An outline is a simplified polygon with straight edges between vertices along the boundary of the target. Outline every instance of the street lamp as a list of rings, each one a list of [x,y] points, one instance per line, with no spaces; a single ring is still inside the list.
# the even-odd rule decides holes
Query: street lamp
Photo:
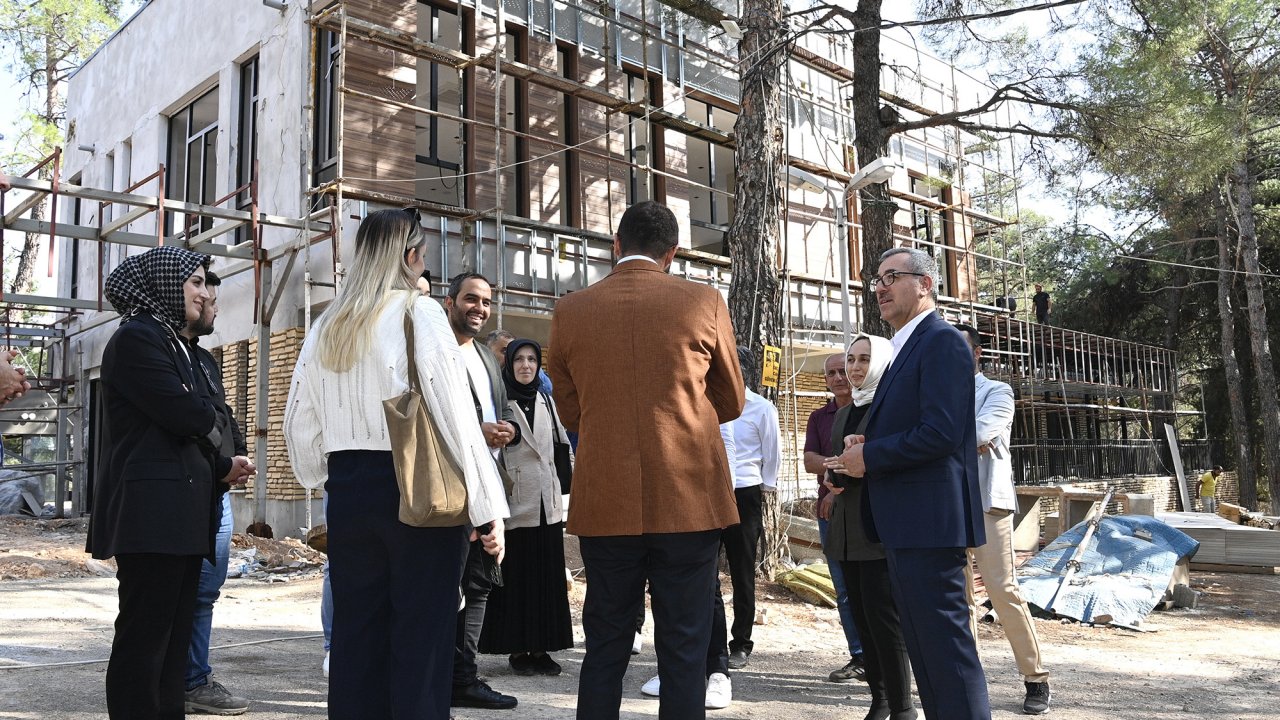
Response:
[[[826,192],[835,208],[839,254],[842,301],[843,347],[847,348],[851,340],[851,323],[849,261],[847,234],[847,217],[846,200],[849,194],[874,184],[888,182],[900,167],[887,158],[880,157],[860,169],[843,186],[835,185],[830,181],[814,174],[794,167],[787,167],[789,185],[806,191],[819,193]],[[835,187],[841,187],[838,195]]]

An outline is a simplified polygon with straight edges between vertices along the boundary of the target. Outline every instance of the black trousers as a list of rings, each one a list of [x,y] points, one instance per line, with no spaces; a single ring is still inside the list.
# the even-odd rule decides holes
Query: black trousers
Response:
[[[581,669],[576,717],[580,720],[618,720],[624,680],[635,631],[635,618],[642,606],[645,581],[649,582],[655,628],[655,646],[661,683],[659,720],[705,720],[705,672],[712,625],[712,595],[716,587],[716,566],[721,531],[579,538],[588,581],[583,613],[586,652]]]
[[[990,711],[986,680],[978,655],[970,624],[964,567],[968,560],[965,548],[885,548],[895,599],[900,615],[903,634],[925,715],[931,720],[990,720]]]
[[[755,615],[755,573],[759,543],[762,533],[762,485],[735,489],[735,494],[740,524],[724,529],[723,540],[733,591],[733,620],[730,632],[729,651],[741,650],[749,654],[753,650],[752,633]]]
[[[725,608],[723,600],[721,583],[717,571],[715,586],[712,601],[713,608],[711,632],[711,637],[706,658],[706,677],[718,672],[728,676],[728,638]],[[644,624],[644,609],[642,604],[637,615],[636,632],[641,632]]]
[[[479,640],[483,627],[488,598],[493,586],[486,576],[483,559],[484,551],[482,542],[478,539],[469,543],[466,556],[461,588],[465,601],[464,607],[456,613],[457,617],[452,681],[455,686],[472,685],[478,678],[478,666],[477,659]]]
[[[902,633],[898,611],[893,596],[887,561],[880,559],[869,561],[841,561],[840,566],[843,572],[850,601],[850,609],[863,646],[867,681],[872,695],[873,706],[888,707],[892,717],[914,717],[911,695],[911,667]]]
[[[106,695],[109,717],[113,720],[180,720],[185,717],[185,677],[202,557],[155,554],[117,554],[119,608],[109,664],[106,673]]]
[[[390,451],[338,451],[329,455],[328,512],[330,577],[333,594],[333,621],[328,706],[330,720],[448,720],[451,695],[451,676],[459,586],[468,527],[417,528],[398,521],[399,493]]]

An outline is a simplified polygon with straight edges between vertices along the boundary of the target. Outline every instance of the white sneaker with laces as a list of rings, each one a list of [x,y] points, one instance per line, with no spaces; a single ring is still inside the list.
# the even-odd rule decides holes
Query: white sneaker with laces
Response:
[[[329,670],[330,666],[330,654],[327,650],[322,666],[323,676],[328,679],[330,672]]]
[[[660,694],[660,680],[659,676],[655,675],[641,687],[641,693],[647,696],[654,697],[658,697]]]
[[[725,673],[715,672],[708,679],[705,701],[705,709],[723,709],[729,707],[732,702],[732,690],[730,678]]]

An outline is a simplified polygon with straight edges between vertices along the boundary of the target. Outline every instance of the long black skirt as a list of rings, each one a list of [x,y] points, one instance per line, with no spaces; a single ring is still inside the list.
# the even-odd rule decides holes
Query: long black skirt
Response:
[[[494,588],[490,593],[479,643],[479,652],[490,654],[505,654],[561,650],[574,646],[566,580],[562,523],[526,528],[509,529],[506,533],[506,555],[502,565],[504,586]]]

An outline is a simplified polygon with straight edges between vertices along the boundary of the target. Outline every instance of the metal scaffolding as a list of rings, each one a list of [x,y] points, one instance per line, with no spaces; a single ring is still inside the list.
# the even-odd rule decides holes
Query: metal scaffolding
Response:
[[[165,165],[121,192],[61,182],[61,148],[21,175],[10,179],[13,188],[0,194],[0,259],[3,255],[6,230],[49,236],[49,267],[54,268],[54,238],[97,243],[97,281],[93,298],[7,293],[0,289],[0,311],[9,316],[51,316],[51,320],[6,322],[5,339],[8,346],[24,346],[38,352],[38,371],[32,379],[33,388],[46,391],[56,399],[56,457],[53,463],[23,462],[4,466],[23,472],[53,474],[54,515],[63,517],[69,499],[72,514],[87,512],[86,473],[88,378],[84,367],[72,370],[71,341],[79,334],[100,326],[116,315],[103,296],[105,254],[110,246],[150,247],[175,245],[233,261],[219,272],[224,278],[251,271],[254,276],[254,322],[257,329],[259,360],[255,377],[258,403],[254,433],[256,458],[267,457],[267,392],[271,320],[299,252],[326,239],[338,246],[337,219],[333,208],[326,208],[297,219],[264,213],[259,206],[257,180],[250,181],[211,204],[189,203],[165,197]],[[84,215],[59,222],[60,200],[67,199],[98,203],[91,223],[83,223]],[[257,462],[255,521],[264,521],[268,470],[266,462]],[[296,239],[270,248],[263,245],[263,229],[276,228],[296,233]],[[215,240],[243,228],[249,238],[236,244],[221,244]],[[92,325],[69,329],[86,312],[111,313],[95,317]],[[227,202],[247,194],[251,201],[248,210],[223,207]],[[154,223],[155,232],[133,232],[131,225]],[[280,280],[273,280],[277,260],[285,260]],[[154,194],[143,193],[148,186],[156,189]],[[14,410],[0,410],[0,419]],[[7,208],[12,197],[17,203]]]

